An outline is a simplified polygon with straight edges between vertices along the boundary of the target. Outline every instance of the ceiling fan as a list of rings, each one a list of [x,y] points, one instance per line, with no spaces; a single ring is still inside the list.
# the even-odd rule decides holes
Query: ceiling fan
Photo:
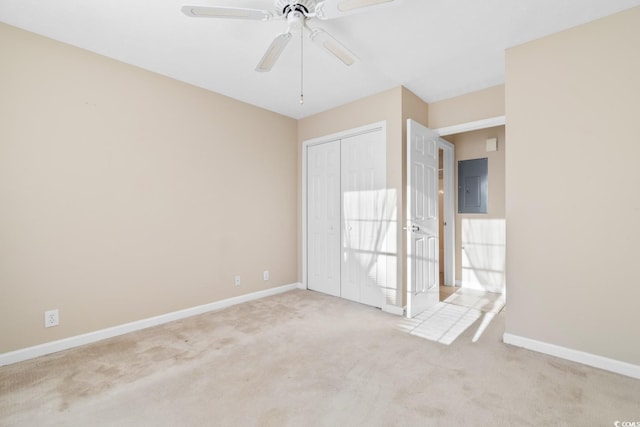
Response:
[[[287,21],[287,31],[275,37],[256,67],[256,71],[263,72],[270,71],[291,39],[293,32],[307,30],[310,39],[348,66],[355,64],[356,58],[345,46],[324,30],[320,28],[311,28],[307,25],[307,21],[313,19],[328,20],[402,1],[398,0],[302,0],[295,1],[285,0],[275,0],[275,11],[243,8],[211,6],[202,6],[186,5],[182,7],[182,12],[189,17],[198,17],[253,20],[264,21],[283,19]]]

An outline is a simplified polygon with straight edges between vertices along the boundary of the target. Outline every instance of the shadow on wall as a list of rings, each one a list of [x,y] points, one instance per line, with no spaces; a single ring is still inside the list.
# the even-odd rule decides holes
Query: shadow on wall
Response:
[[[399,293],[397,287],[398,244],[397,227],[397,199],[396,190],[390,189],[343,192],[343,204],[344,226],[342,249],[343,264],[345,265],[344,277],[349,283],[358,284],[361,294],[356,300],[367,302],[367,294],[371,293],[376,294],[382,293],[384,297],[382,301],[392,305],[397,305]],[[374,294],[370,298],[377,299]]]
[[[505,285],[506,226],[506,219],[474,219],[464,218],[462,222],[461,234],[462,254],[461,264],[462,268],[462,287],[481,290],[490,292],[503,293]]]

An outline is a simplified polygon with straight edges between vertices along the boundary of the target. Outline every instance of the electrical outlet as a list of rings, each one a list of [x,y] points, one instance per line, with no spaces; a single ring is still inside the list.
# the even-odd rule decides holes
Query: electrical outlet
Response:
[[[263,273],[263,279],[264,281],[268,281],[269,279],[269,271],[265,270]]]
[[[51,310],[45,311],[44,316],[44,326],[46,327],[50,327],[59,325],[59,310],[57,309],[53,309],[55,310]]]
[[[235,276],[235,286],[240,286],[241,282],[241,280],[240,276]]]

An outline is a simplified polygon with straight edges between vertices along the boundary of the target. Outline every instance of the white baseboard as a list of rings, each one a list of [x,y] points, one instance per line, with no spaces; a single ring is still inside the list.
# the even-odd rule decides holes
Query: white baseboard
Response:
[[[509,344],[553,356],[590,366],[638,379],[640,379],[640,366],[617,360],[580,351],[544,342],[507,333],[503,333],[503,342]]]
[[[505,286],[497,287],[485,285],[477,282],[465,281],[456,281],[455,284],[456,287],[494,293],[505,294]]]
[[[392,305],[385,305],[380,309],[384,312],[399,316],[404,316],[405,310],[405,308]]]
[[[0,354],[0,366],[7,365],[80,346],[132,332],[178,320],[196,315],[218,310],[242,303],[278,294],[296,289],[306,289],[299,283],[292,284],[268,289],[215,302],[169,313],[120,325],[47,343]]]

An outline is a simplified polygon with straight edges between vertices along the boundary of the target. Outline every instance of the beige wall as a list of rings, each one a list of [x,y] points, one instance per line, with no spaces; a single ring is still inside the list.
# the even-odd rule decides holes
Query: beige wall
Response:
[[[0,353],[18,349],[296,281],[296,208],[298,203],[296,184],[296,121],[69,46],[0,24],[0,277]],[[61,326],[44,329],[44,310],[59,308]],[[262,270],[271,271],[271,281],[262,282]],[[242,275],[242,285],[233,286],[233,275]]]
[[[488,158],[488,203],[487,214],[460,214],[456,212],[455,236],[456,282],[467,281],[471,279],[472,283],[463,283],[463,286],[481,288],[495,291],[497,282],[504,283],[504,249],[496,246],[499,233],[494,233],[494,229],[484,227],[504,227],[505,213],[505,158],[506,146],[504,126],[500,126],[444,137],[455,145],[455,177],[457,189],[458,161],[480,158]],[[473,245],[487,245],[481,250],[492,256],[481,260],[475,259],[470,263],[463,255],[463,242],[469,234],[468,225],[478,220],[492,220],[496,222],[493,226],[485,222],[481,224],[482,229],[473,234]],[[486,142],[487,138],[498,138],[498,151],[486,152]],[[485,235],[481,230],[492,231],[490,236]],[[474,248],[468,247],[470,256]],[[463,278],[463,265],[466,271]],[[500,239],[504,244],[503,235]],[[462,229],[465,221],[465,230]]]
[[[429,104],[429,114],[428,127],[434,129],[476,121],[505,115],[505,85],[500,85],[467,94]]]
[[[507,292],[509,304],[506,327],[507,333],[640,365],[638,317],[640,286],[637,269],[640,237],[640,200],[638,196],[640,145],[638,126],[640,83],[640,8],[636,8],[508,50],[506,54],[506,94],[508,150],[506,160],[506,212],[508,220]]]

